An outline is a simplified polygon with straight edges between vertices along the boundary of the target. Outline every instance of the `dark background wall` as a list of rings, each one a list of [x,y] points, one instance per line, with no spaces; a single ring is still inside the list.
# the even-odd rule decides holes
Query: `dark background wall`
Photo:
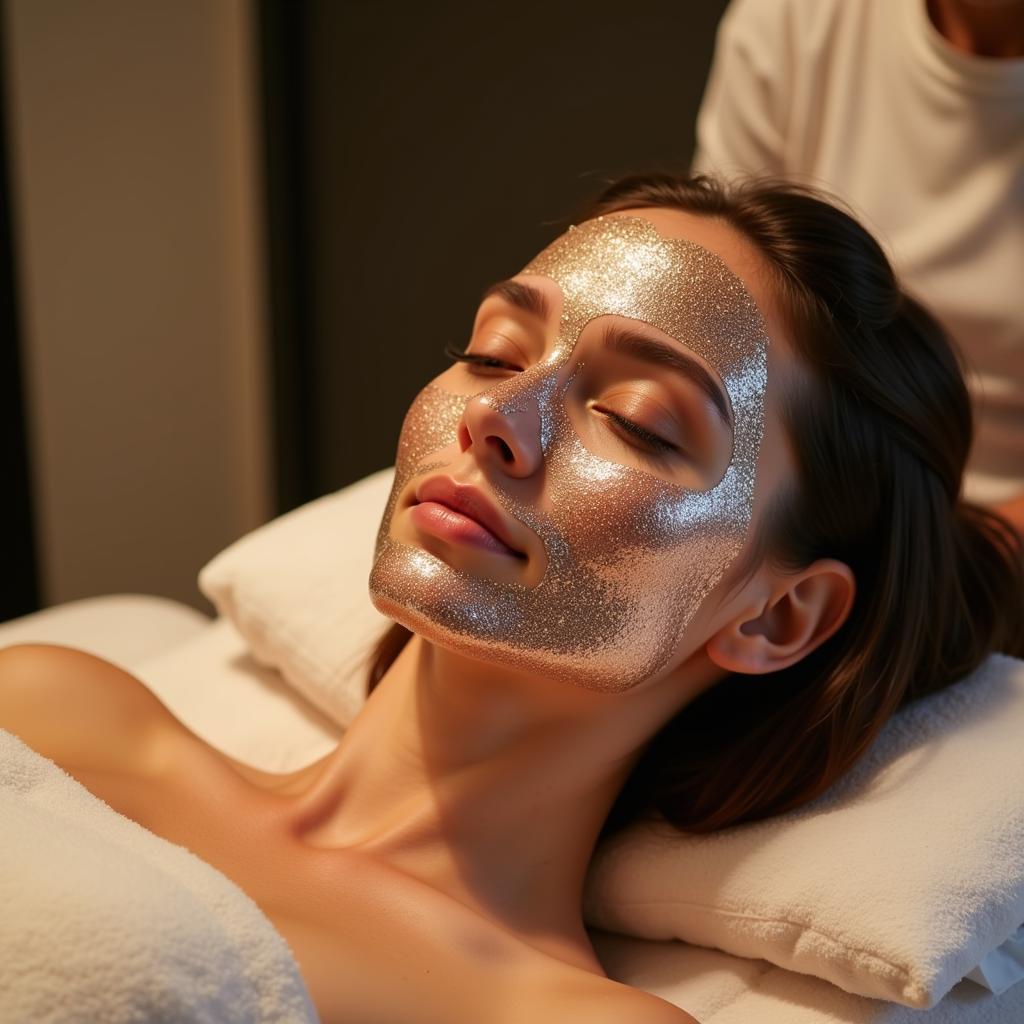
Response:
[[[7,111],[1,87],[6,78],[6,57],[3,10],[0,5],[0,478],[3,482],[0,508],[0,622],[36,610],[39,604],[38,572],[23,394],[22,356],[17,299],[16,263],[14,258],[9,176]]]
[[[686,170],[692,154],[694,122],[724,1],[473,6],[311,1],[301,5],[264,2],[261,9],[278,422],[279,507],[283,510],[392,463],[402,417],[415,392],[446,365],[442,346],[463,340],[484,287],[517,271],[559,232],[575,209],[617,174],[649,169]]]

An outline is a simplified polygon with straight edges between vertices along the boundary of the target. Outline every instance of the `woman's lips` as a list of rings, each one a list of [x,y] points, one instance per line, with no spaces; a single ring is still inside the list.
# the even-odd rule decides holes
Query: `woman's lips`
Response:
[[[411,507],[410,514],[416,526],[426,532],[443,540],[465,544],[522,560],[525,556],[509,547],[484,526],[471,517],[434,500],[425,500]]]
[[[421,481],[415,491],[415,503],[410,510],[414,522],[426,532],[445,540],[469,545],[522,560],[528,557],[513,544],[515,537],[513,526],[507,522],[497,505],[480,488],[445,474],[440,474]]]

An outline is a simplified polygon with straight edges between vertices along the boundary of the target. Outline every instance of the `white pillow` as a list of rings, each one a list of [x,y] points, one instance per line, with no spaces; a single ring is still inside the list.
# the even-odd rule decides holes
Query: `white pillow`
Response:
[[[660,826],[636,825],[605,842],[593,859],[585,893],[585,914],[591,925],[652,939],[681,939],[830,980],[845,991],[920,1008],[930,1007],[980,963],[979,982],[1000,966],[1002,988],[1015,961],[997,952],[989,965],[982,961],[1013,935],[1024,919],[1024,662],[995,654],[968,678],[901,711],[889,723],[861,761],[818,800],[786,815],[704,836],[684,836]],[[1015,979],[1024,975],[1018,960]]]
[[[369,654],[391,621],[376,611],[369,599],[368,588],[375,539],[395,472],[389,467],[335,493],[319,498],[278,518],[243,537],[212,559],[199,574],[199,588],[246,640],[256,661],[280,671],[289,683],[322,712],[344,727],[348,725],[364,703]]]
[[[1024,759],[1020,756],[1024,722],[1024,662],[994,655],[974,676],[895,715],[861,763],[815,803],[784,816],[698,838],[636,825],[606,843],[597,853],[587,883],[585,910],[588,924],[642,938],[681,939],[824,978],[850,992],[920,1007],[930,1006],[973,968],[981,981],[998,960],[1002,987],[1015,961],[998,950],[1024,921]],[[347,725],[364,702],[368,650],[389,623],[369,602],[367,587],[374,541],[393,475],[390,468],[283,516],[235,543],[203,569],[201,589],[246,638],[256,659],[279,670],[295,688],[340,724]]]

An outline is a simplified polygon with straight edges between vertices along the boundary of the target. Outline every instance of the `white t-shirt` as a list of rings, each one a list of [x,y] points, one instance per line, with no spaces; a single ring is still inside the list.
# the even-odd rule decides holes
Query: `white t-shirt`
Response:
[[[974,404],[976,435],[966,483],[968,497],[991,504],[1024,492],[1024,61],[975,57],[955,50],[930,22],[924,0],[733,0],[720,25],[712,70],[697,123],[698,150],[694,169],[724,174],[763,173],[791,176],[841,196],[885,247],[905,286],[944,322],[965,357]]]

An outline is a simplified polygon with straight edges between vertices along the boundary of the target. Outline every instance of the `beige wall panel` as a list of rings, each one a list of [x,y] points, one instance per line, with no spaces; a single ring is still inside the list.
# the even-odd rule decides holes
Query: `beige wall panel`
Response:
[[[205,606],[195,586],[196,571],[218,550],[268,517],[270,505],[258,196],[249,5],[239,0],[8,0],[6,6],[13,193],[31,447],[44,593],[47,604],[108,592],[150,592]]]

